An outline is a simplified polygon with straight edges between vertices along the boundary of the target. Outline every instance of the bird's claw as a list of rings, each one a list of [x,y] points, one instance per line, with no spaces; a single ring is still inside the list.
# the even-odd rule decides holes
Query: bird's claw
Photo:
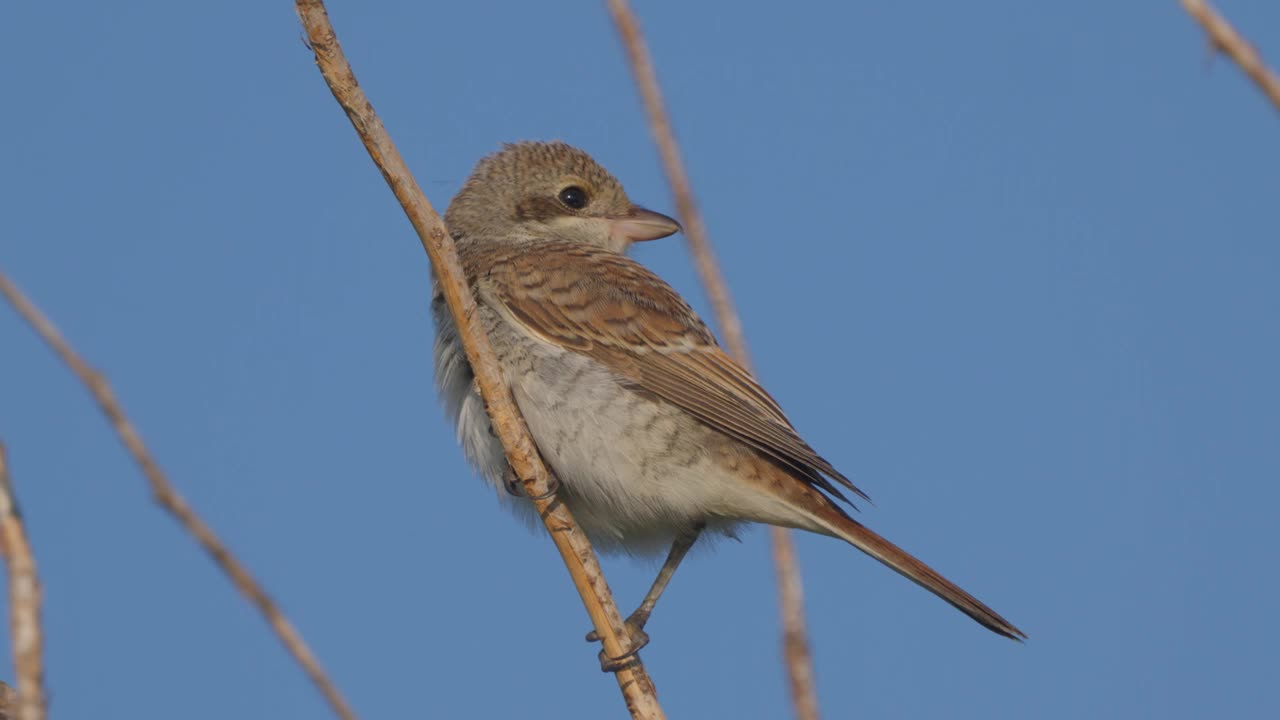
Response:
[[[554,476],[549,477],[549,488],[546,492],[535,496],[530,496],[527,491],[525,482],[518,477],[513,469],[508,466],[504,473],[504,487],[507,493],[515,497],[526,499],[536,502],[554,498],[560,489],[560,481]]]
[[[620,655],[612,657],[608,656],[603,649],[598,653],[602,671],[608,673],[617,672],[627,667],[635,661],[639,651],[649,643],[650,639],[648,634],[643,628],[648,619],[647,614],[641,617],[638,611],[628,618],[624,624],[628,632],[629,648]],[[593,630],[586,635],[587,642],[597,642],[600,638],[597,631]]]

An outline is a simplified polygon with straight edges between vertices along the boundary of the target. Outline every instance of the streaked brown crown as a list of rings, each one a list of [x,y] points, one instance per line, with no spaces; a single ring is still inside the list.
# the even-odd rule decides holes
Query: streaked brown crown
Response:
[[[445,218],[449,231],[457,238],[481,238],[492,240],[536,234],[549,227],[556,227],[563,232],[565,222],[574,218],[591,219],[625,215],[633,206],[618,180],[582,150],[561,142],[538,142],[527,141],[504,145],[500,151],[481,159],[462,188],[449,205]],[[569,207],[558,196],[569,187],[577,187],[586,193],[587,203],[581,208]]]

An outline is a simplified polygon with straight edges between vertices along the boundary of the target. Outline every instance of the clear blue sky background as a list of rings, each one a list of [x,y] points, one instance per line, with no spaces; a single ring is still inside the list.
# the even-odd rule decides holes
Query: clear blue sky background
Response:
[[[1277,507],[1280,503],[1280,117],[1230,63],[1212,60],[1200,33],[1173,0],[1145,3],[801,3],[748,6],[650,2],[639,7],[712,237],[738,300],[761,377],[811,442],[876,498],[862,518],[977,593],[1032,636],[1024,647],[990,635],[934,598],[835,540],[799,537],[822,705],[828,718],[1276,718]],[[581,638],[589,623],[550,544],[505,516],[462,461],[432,390],[427,262],[410,227],[312,65],[289,2],[6,3],[0,26],[6,109],[0,117],[0,262],[111,380],[172,479],[285,606],[363,717],[622,717],[618,691]],[[56,718],[325,718],[323,703],[251,610],[176,525],[150,504],[143,481],[80,388],[9,310],[0,310],[0,423],[46,584],[49,682]],[[476,160],[505,140],[562,138],[592,151],[642,204],[672,208],[615,34],[600,3],[334,2],[329,9],[361,80],[431,199],[442,209]],[[760,531],[692,558],[656,615],[646,659],[672,718],[780,718],[788,714],[767,535]],[[1222,9],[1280,64],[1280,4],[1234,0]],[[637,256],[706,309],[680,240],[646,245]],[[635,604],[653,568],[616,558],[605,565],[623,606]]]

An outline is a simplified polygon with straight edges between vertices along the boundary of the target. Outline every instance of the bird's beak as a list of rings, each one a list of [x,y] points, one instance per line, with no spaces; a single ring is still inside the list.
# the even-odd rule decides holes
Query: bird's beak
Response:
[[[625,215],[614,216],[609,218],[611,228],[610,233],[613,238],[627,244],[634,242],[654,240],[666,237],[682,230],[681,225],[674,219],[666,215],[634,205]]]

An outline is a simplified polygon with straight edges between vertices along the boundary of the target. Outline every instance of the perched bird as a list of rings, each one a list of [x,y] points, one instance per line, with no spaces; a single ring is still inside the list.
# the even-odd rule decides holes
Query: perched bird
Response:
[[[560,482],[557,493],[597,548],[642,554],[670,547],[669,555],[652,588],[628,622],[636,649],[648,640],[642,628],[677,565],[702,532],[731,534],[741,522],[767,523],[840,538],[933,593],[997,634],[1017,640],[1026,636],[997,613],[917,559],[851,518],[838,501],[848,502],[841,489],[867,497],[800,437],[775,401],[746,370],[723,351],[706,325],[669,284],[624,254],[631,243],[662,238],[681,230],[676,220],[632,204],[619,182],[585,152],[563,143],[520,142],[482,159],[448,208],[445,219],[479,306],[476,317],[491,340],[507,382],[539,451]],[[490,483],[514,496],[520,491],[490,424],[449,312],[438,292],[434,301],[436,382],[467,457]],[[508,496],[516,511],[534,521],[533,503]]]

